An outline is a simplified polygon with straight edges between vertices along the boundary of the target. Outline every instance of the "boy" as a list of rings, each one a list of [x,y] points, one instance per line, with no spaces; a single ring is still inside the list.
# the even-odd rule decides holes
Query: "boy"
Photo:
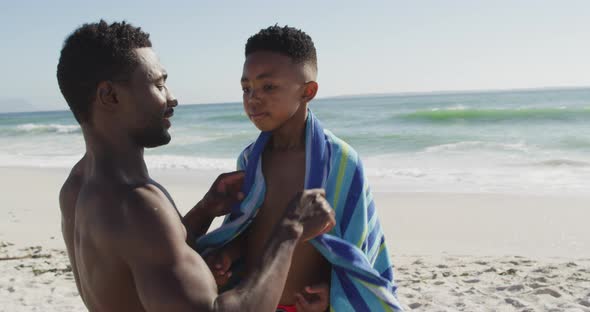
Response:
[[[351,147],[324,129],[307,106],[317,93],[317,61],[315,47],[310,37],[298,29],[274,25],[263,30],[248,39],[245,50],[246,58],[241,79],[244,109],[249,118],[262,133],[257,140],[243,151],[238,160],[238,169],[247,171],[243,191],[247,196],[241,206],[236,208],[220,228],[197,242],[199,250],[209,256],[209,263],[219,285],[223,286],[236,270],[235,262],[241,262],[246,273],[250,271],[264,246],[262,242],[269,238],[271,226],[276,223],[294,195],[307,188],[326,188],[326,197],[336,213],[336,226],[329,233],[311,241],[300,243],[296,248],[285,287],[277,311],[324,311],[328,308],[327,289],[320,285],[329,285],[331,309],[335,311],[388,311],[400,309],[396,297],[391,266],[369,188],[366,182],[359,159]]]

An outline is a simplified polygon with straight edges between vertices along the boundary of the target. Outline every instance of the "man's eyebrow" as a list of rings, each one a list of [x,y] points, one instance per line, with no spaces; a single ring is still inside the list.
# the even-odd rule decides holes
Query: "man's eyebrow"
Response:
[[[152,79],[154,82],[161,81],[161,80],[166,81],[168,77],[168,73],[165,71],[158,75],[155,75]]]

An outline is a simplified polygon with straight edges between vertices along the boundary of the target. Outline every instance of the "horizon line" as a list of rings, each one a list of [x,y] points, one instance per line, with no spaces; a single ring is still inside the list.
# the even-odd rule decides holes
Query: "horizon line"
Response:
[[[316,98],[316,100],[333,99],[343,99],[351,98],[374,97],[397,96],[411,96],[434,95],[466,94],[487,93],[495,93],[517,91],[523,92],[530,91],[547,91],[570,90],[579,90],[590,89],[590,86],[548,86],[544,87],[532,87],[514,88],[480,89],[437,90],[427,91],[411,91],[389,92],[362,93],[354,94],[348,94],[327,96]],[[4,112],[0,112],[0,115],[9,114],[30,113],[59,112],[70,111],[67,109],[50,109],[46,110],[33,110]],[[240,103],[240,101],[226,101],[222,102],[185,103],[179,105],[183,106],[204,105],[215,105]]]

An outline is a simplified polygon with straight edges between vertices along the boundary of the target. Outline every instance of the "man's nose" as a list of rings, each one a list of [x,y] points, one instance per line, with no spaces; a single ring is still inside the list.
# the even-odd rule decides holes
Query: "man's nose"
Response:
[[[167,105],[170,107],[176,107],[178,105],[178,101],[176,97],[169,91],[168,94],[167,101]]]

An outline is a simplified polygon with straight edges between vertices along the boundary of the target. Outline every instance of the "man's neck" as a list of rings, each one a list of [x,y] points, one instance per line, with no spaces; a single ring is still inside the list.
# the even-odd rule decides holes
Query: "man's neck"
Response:
[[[133,143],[128,136],[101,133],[88,129],[83,128],[83,132],[86,143],[86,154],[85,156],[89,175],[96,176],[109,176],[113,178],[122,180],[126,183],[143,183],[149,180],[149,176],[146,164],[144,158],[144,148]]]

